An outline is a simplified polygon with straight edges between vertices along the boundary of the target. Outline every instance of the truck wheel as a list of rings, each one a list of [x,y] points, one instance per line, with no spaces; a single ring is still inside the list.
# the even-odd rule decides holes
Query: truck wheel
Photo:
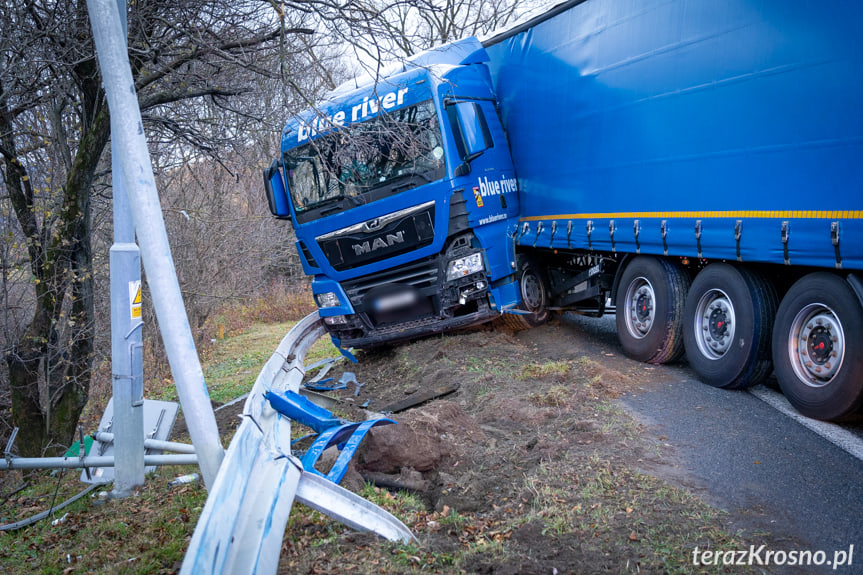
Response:
[[[787,399],[803,414],[809,417],[827,420],[848,419],[863,403],[863,307],[847,282],[833,273],[817,272],[803,277],[792,286],[779,307],[773,338],[773,356],[778,382]]]
[[[712,386],[727,389],[742,389],[758,383],[769,375],[772,368],[770,346],[771,328],[776,314],[777,298],[773,284],[756,273],[724,263],[713,263],[696,276],[686,301],[683,333],[687,359],[702,380]]]
[[[682,268],[663,259],[646,256],[638,256],[623,270],[615,300],[618,338],[625,353],[630,357],[639,361],[657,364],[666,363],[677,359],[683,354],[683,346],[681,325],[685,298],[690,285],[689,275]]]
[[[531,312],[526,314],[505,314],[502,318],[504,325],[515,330],[524,330],[544,324],[548,320],[549,314],[548,308],[549,296],[548,285],[544,275],[533,259],[524,255],[517,255],[517,275],[522,302],[517,309],[521,311]]]

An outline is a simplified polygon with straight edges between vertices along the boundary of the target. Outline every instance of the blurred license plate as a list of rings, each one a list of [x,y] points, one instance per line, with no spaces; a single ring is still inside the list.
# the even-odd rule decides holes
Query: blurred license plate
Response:
[[[403,291],[382,296],[375,299],[372,304],[375,311],[380,312],[385,312],[412,306],[417,303],[418,297],[415,291]]]

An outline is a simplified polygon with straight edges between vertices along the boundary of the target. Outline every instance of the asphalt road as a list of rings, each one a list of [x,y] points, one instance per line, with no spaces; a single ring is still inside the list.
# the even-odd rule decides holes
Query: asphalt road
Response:
[[[810,568],[771,567],[772,573],[803,572],[863,573],[863,461],[751,393],[720,390],[701,383],[685,363],[668,366],[644,366],[644,384],[622,397],[619,402],[648,427],[648,432],[667,449],[671,462],[662,474],[697,493],[702,499],[728,512],[733,528],[743,529],[753,541],[762,536],[773,550],[823,550],[831,561],[835,551],[846,551],[854,544],[853,564],[849,566]],[[567,315],[563,321],[585,352],[615,363],[631,372],[636,363],[624,358],[616,338],[613,317],[598,320]],[[863,446],[863,426],[821,425],[827,435],[833,431],[845,436],[846,443]],[[758,394],[768,397],[776,393],[762,388]]]

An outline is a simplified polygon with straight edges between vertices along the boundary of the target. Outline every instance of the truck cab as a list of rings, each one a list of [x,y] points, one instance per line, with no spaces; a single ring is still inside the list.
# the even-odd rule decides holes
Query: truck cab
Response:
[[[519,212],[517,186],[507,143],[495,106],[485,49],[473,38],[413,57],[393,73],[363,86],[337,89],[325,101],[289,120],[281,136],[281,155],[264,174],[265,186],[273,215],[292,220],[303,270],[312,277],[312,291],[325,323],[338,346],[362,348],[471,325],[492,319],[519,302],[513,238]]]

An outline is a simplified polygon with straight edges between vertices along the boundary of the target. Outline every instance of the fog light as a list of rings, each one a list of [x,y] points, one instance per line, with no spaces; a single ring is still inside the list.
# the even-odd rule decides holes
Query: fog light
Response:
[[[483,268],[482,254],[478,252],[465,257],[460,258],[450,261],[447,268],[447,281],[449,281],[475,273],[483,271],[484,267]]]
[[[341,315],[335,316],[329,316],[323,318],[325,324],[333,326],[338,325],[343,325],[347,324],[347,320],[345,316]]]
[[[341,305],[338,296],[333,292],[326,292],[326,293],[315,294],[315,299],[319,307],[322,308],[337,307]]]

